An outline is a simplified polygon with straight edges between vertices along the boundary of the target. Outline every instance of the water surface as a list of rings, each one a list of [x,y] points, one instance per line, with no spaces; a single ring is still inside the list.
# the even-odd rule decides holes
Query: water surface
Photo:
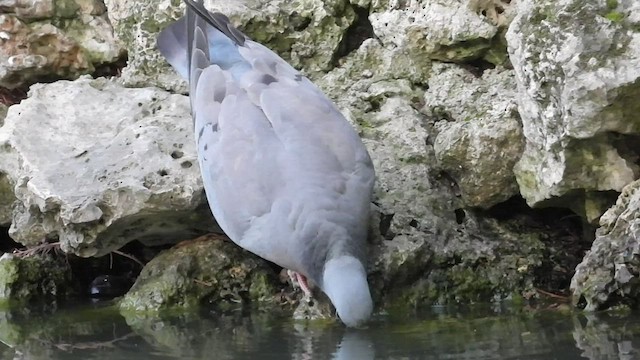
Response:
[[[0,358],[5,359],[323,359],[619,359],[640,359],[637,349],[640,345],[640,315],[631,313],[619,314],[584,314],[546,310],[518,311],[501,308],[454,310],[435,307],[410,316],[378,315],[366,329],[352,330],[331,322],[295,322],[285,315],[266,311],[237,310],[224,313],[203,310],[197,313],[161,317],[147,316],[122,317],[114,308],[100,304],[75,306],[55,311],[36,311],[22,308],[0,311]]]

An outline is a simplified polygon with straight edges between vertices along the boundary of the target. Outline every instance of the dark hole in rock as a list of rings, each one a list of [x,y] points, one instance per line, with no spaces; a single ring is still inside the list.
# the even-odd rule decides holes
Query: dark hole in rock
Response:
[[[134,258],[145,264],[161,251],[169,247],[148,247],[137,241],[133,241],[122,247],[117,253],[113,252],[101,257],[82,258],[71,255],[66,255],[71,268],[72,280],[79,298],[110,299],[124,295],[131,288],[142,269],[142,265],[135,261]]]
[[[419,222],[414,219],[412,219],[409,223],[410,226],[414,228],[418,228],[419,226]]]
[[[539,289],[556,294],[568,296],[570,282],[578,263],[583,259],[584,255],[591,245],[590,239],[594,230],[578,215],[567,208],[557,207],[530,208],[521,196],[515,196],[481,213],[486,216],[496,219],[516,233],[528,234],[537,233],[544,246],[543,254],[540,265],[533,270],[535,278],[534,286]]]
[[[181,167],[186,169],[187,168],[188,168],[192,167],[193,163],[190,161],[185,161],[181,163]]]
[[[491,69],[495,69],[496,65],[483,59],[479,58],[459,63],[462,67],[476,77],[479,78],[483,75],[486,70]]]
[[[171,153],[171,157],[174,159],[178,159],[183,157],[184,155],[184,153],[182,151],[176,150]]]
[[[119,58],[115,62],[107,63],[97,66],[94,72],[91,74],[93,78],[104,77],[116,77],[120,76],[123,68],[126,67],[128,60],[128,56],[125,54]]]
[[[22,245],[16,242],[8,235],[9,227],[0,227],[0,251],[3,253],[11,252],[15,249],[20,248],[22,248]]]
[[[301,16],[298,12],[294,11],[289,16],[289,20],[295,31],[302,31],[306,29],[311,23],[312,19],[309,17]]]
[[[9,88],[0,87],[0,104],[4,105],[9,106],[20,103],[22,100],[27,98],[28,87],[8,89]]]
[[[161,176],[166,176],[168,175],[168,171],[165,169],[161,169],[163,170],[160,170],[156,173]]]
[[[389,240],[393,239],[394,235],[390,230],[392,220],[394,216],[394,214],[381,214],[379,228],[381,234],[384,239]]]
[[[504,9],[502,7],[498,6],[494,9],[496,9],[496,13],[498,14],[502,14],[504,11]]]
[[[353,51],[359,48],[362,43],[367,39],[376,37],[371,23],[369,20],[369,10],[358,6],[353,6],[356,16],[356,20],[350,25],[342,39],[335,54],[334,53],[332,64],[337,67],[340,59],[348,55]]]
[[[458,224],[463,224],[464,221],[466,217],[466,213],[463,208],[459,208],[454,210],[455,217]]]

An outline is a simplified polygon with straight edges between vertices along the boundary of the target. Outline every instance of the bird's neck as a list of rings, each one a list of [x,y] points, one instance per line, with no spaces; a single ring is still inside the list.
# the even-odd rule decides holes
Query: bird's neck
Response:
[[[349,326],[357,326],[363,323],[370,317],[373,306],[368,284],[365,268],[361,261],[355,257],[348,255],[344,255],[329,260],[325,265],[323,273],[323,289],[335,307],[342,321]]]

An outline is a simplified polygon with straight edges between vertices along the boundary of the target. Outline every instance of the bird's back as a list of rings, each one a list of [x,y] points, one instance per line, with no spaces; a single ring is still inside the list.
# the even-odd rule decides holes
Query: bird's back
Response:
[[[157,40],[160,50],[176,70],[189,81],[199,160],[206,192],[213,213],[222,228],[232,240],[248,250],[283,267],[298,271],[321,283],[321,271],[328,256],[339,256],[341,251],[363,260],[369,204],[374,178],[373,169],[369,155],[356,132],[328,98],[311,82],[269,49],[251,40],[232,26],[224,15],[210,13],[199,3],[187,1],[188,7],[186,16],[163,31]]]

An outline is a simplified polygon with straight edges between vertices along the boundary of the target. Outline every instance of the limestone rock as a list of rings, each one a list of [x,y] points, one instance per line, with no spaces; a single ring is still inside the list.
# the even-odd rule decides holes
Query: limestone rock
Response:
[[[125,312],[136,311],[157,311],[174,307],[193,308],[204,304],[219,307],[251,302],[272,302],[278,293],[276,275],[267,265],[265,261],[243,250],[226,238],[218,235],[209,235],[194,240],[181,243],[159,255],[146,265],[136,282],[120,303],[120,309]]]
[[[412,0],[408,1],[388,1],[387,6],[377,5],[369,17],[376,36],[388,47],[394,46],[404,51],[408,57],[449,61],[463,61],[481,57],[491,46],[491,39],[496,36],[498,28],[473,11],[473,7],[468,5],[468,1],[423,1]]]
[[[528,271],[540,265],[545,246],[535,232],[506,228],[498,222],[482,220],[456,196],[458,189],[441,171],[433,145],[437,134],[432,117],[424,114],[425,91],[421,84],[429,84],[429,88],[446,90],[448,78],[436,74],[450,65],[430,65],[421,58],[404,56],[396,47],[387,47],[374,39],[369,39],[341,61],[341,65],[318,80],[318,85],[335,101],[339,108],[359,131],[371,155],[376,171],[375,205],[371,228],[369,267],[372,290],[377,304],[417,304],[452,300],[467,301],[504,296],[532,285],[533,273]],[[508,106],[514,84],[508,84],[509,74],[496,71],[486,81],[478,80],[474,87],[504,94],[495,101],[497,109]],[[490,104],[463,104],[471,109],[476,106],[483,111],[494,111]],[[451,65],[450,73],[467,72],[458,65]],[[455,100],[445,103],[453,109]],[[445,97],[444,93],[439,96],[440,102]],[[501,82],[508,86],[501,90]]]
[[[16,201],[10,235],[17,241],[27,245],[39,244],[44,238],[58,238],[64,251],[84,256],[100,256],[133,240],[138,240],[148,244],[157,244],[196,236],[211,228],[213,221],[205,200],[196,159],[188,99],[181,95],[172,95],[156,88],[126,89],[104,79],[83,78],[73,82],[61,81],[50,84],[32,86],[29,98],[10,108],[4,126],[0,130],[0,170],[15,187]]]
[[[598,310],[605,306],[613,306],[619,304],[637,305],[640,292],[640,283],[638,279],[640,272],[640,179],[626,186],[614,206],[607,211],[600,219],[600,227],[596,233],[596,238],[590,250],[576,269],[571,285],[575,302],[585,306],[587,310]]]
[[[60,78],[74,78],[80,75],[93,72],[98,65],[113,62],[123,56],[125,50],[114,38],[112,28],[107,19],[104,4],[97,0],[36,1],[5,0],[0,3],[0,7],[4,10],[0,16],[0,86],[10,88],[28,85],[43,79]]]
[[[512,167],[520,157],[523,149],[523,138],[517,110],[515,84],[512,71],[502,70],[488,70],[479,78],[459,67],[452,65],[434,65],[434,73],[430,80],[431,85],[424,95],[426,111],[436,119],[435,129],[437,133],[434,142],[435,155],[440,165],[455,182],[460,190],[460,195],[466,206],[488,208],[519,193]]]
[[[620,191],[640,174],[634,159],[638,156],[637,137],[640,133],[640,104],[637,100],[640,95],[640,33],[630,20],[638,10],[637,6],[621,5],[626,2],[600,0],[584,2],[579,0],[563,1],[548,0],[540,1],[518,1],[518,13],[507,34],[510,58],[516,74],[519,92],[519,106],[526,143],[524,154],[515,169],[521,193],[530,205],[543,204],[548,199],[585,193],[592,197],[607,191]],[[591,206],[578,196],[573,201],[577,210]]]
[[[69,264],[61,257],[50,254],[45,254],[23,257],[5,253],[0,258],[0,300],[6,303],[10,301],[22,302],[43,301],[54,301],[63,299],[71,293],[70,279],[71,275]]]
[[[301,68],[310,73],[330,69],[333,65],[334,58],[339,52],[345,31],[355,20],[356,16],[353,9],[346,0],[332,0],[328,1],[314,0],[274,0],[266,2],[257,0],[235,1],[208,0],[203,3],[210,11],[221,11],[231,18],[234,23],[251,38],[266,45],[291,63],[294,67]],[[185,91],[185,84],[169,67],[155,47],[157,32],[184,14],[184,3],[166,0],[156,1],[145,0],[133,2],[125,0],[105,0],[109,16],[117,35],[127,46],[129,53],[129,62],[122,75],[122,81],[129,86],[141,86],[155,85],[176,91]]]

